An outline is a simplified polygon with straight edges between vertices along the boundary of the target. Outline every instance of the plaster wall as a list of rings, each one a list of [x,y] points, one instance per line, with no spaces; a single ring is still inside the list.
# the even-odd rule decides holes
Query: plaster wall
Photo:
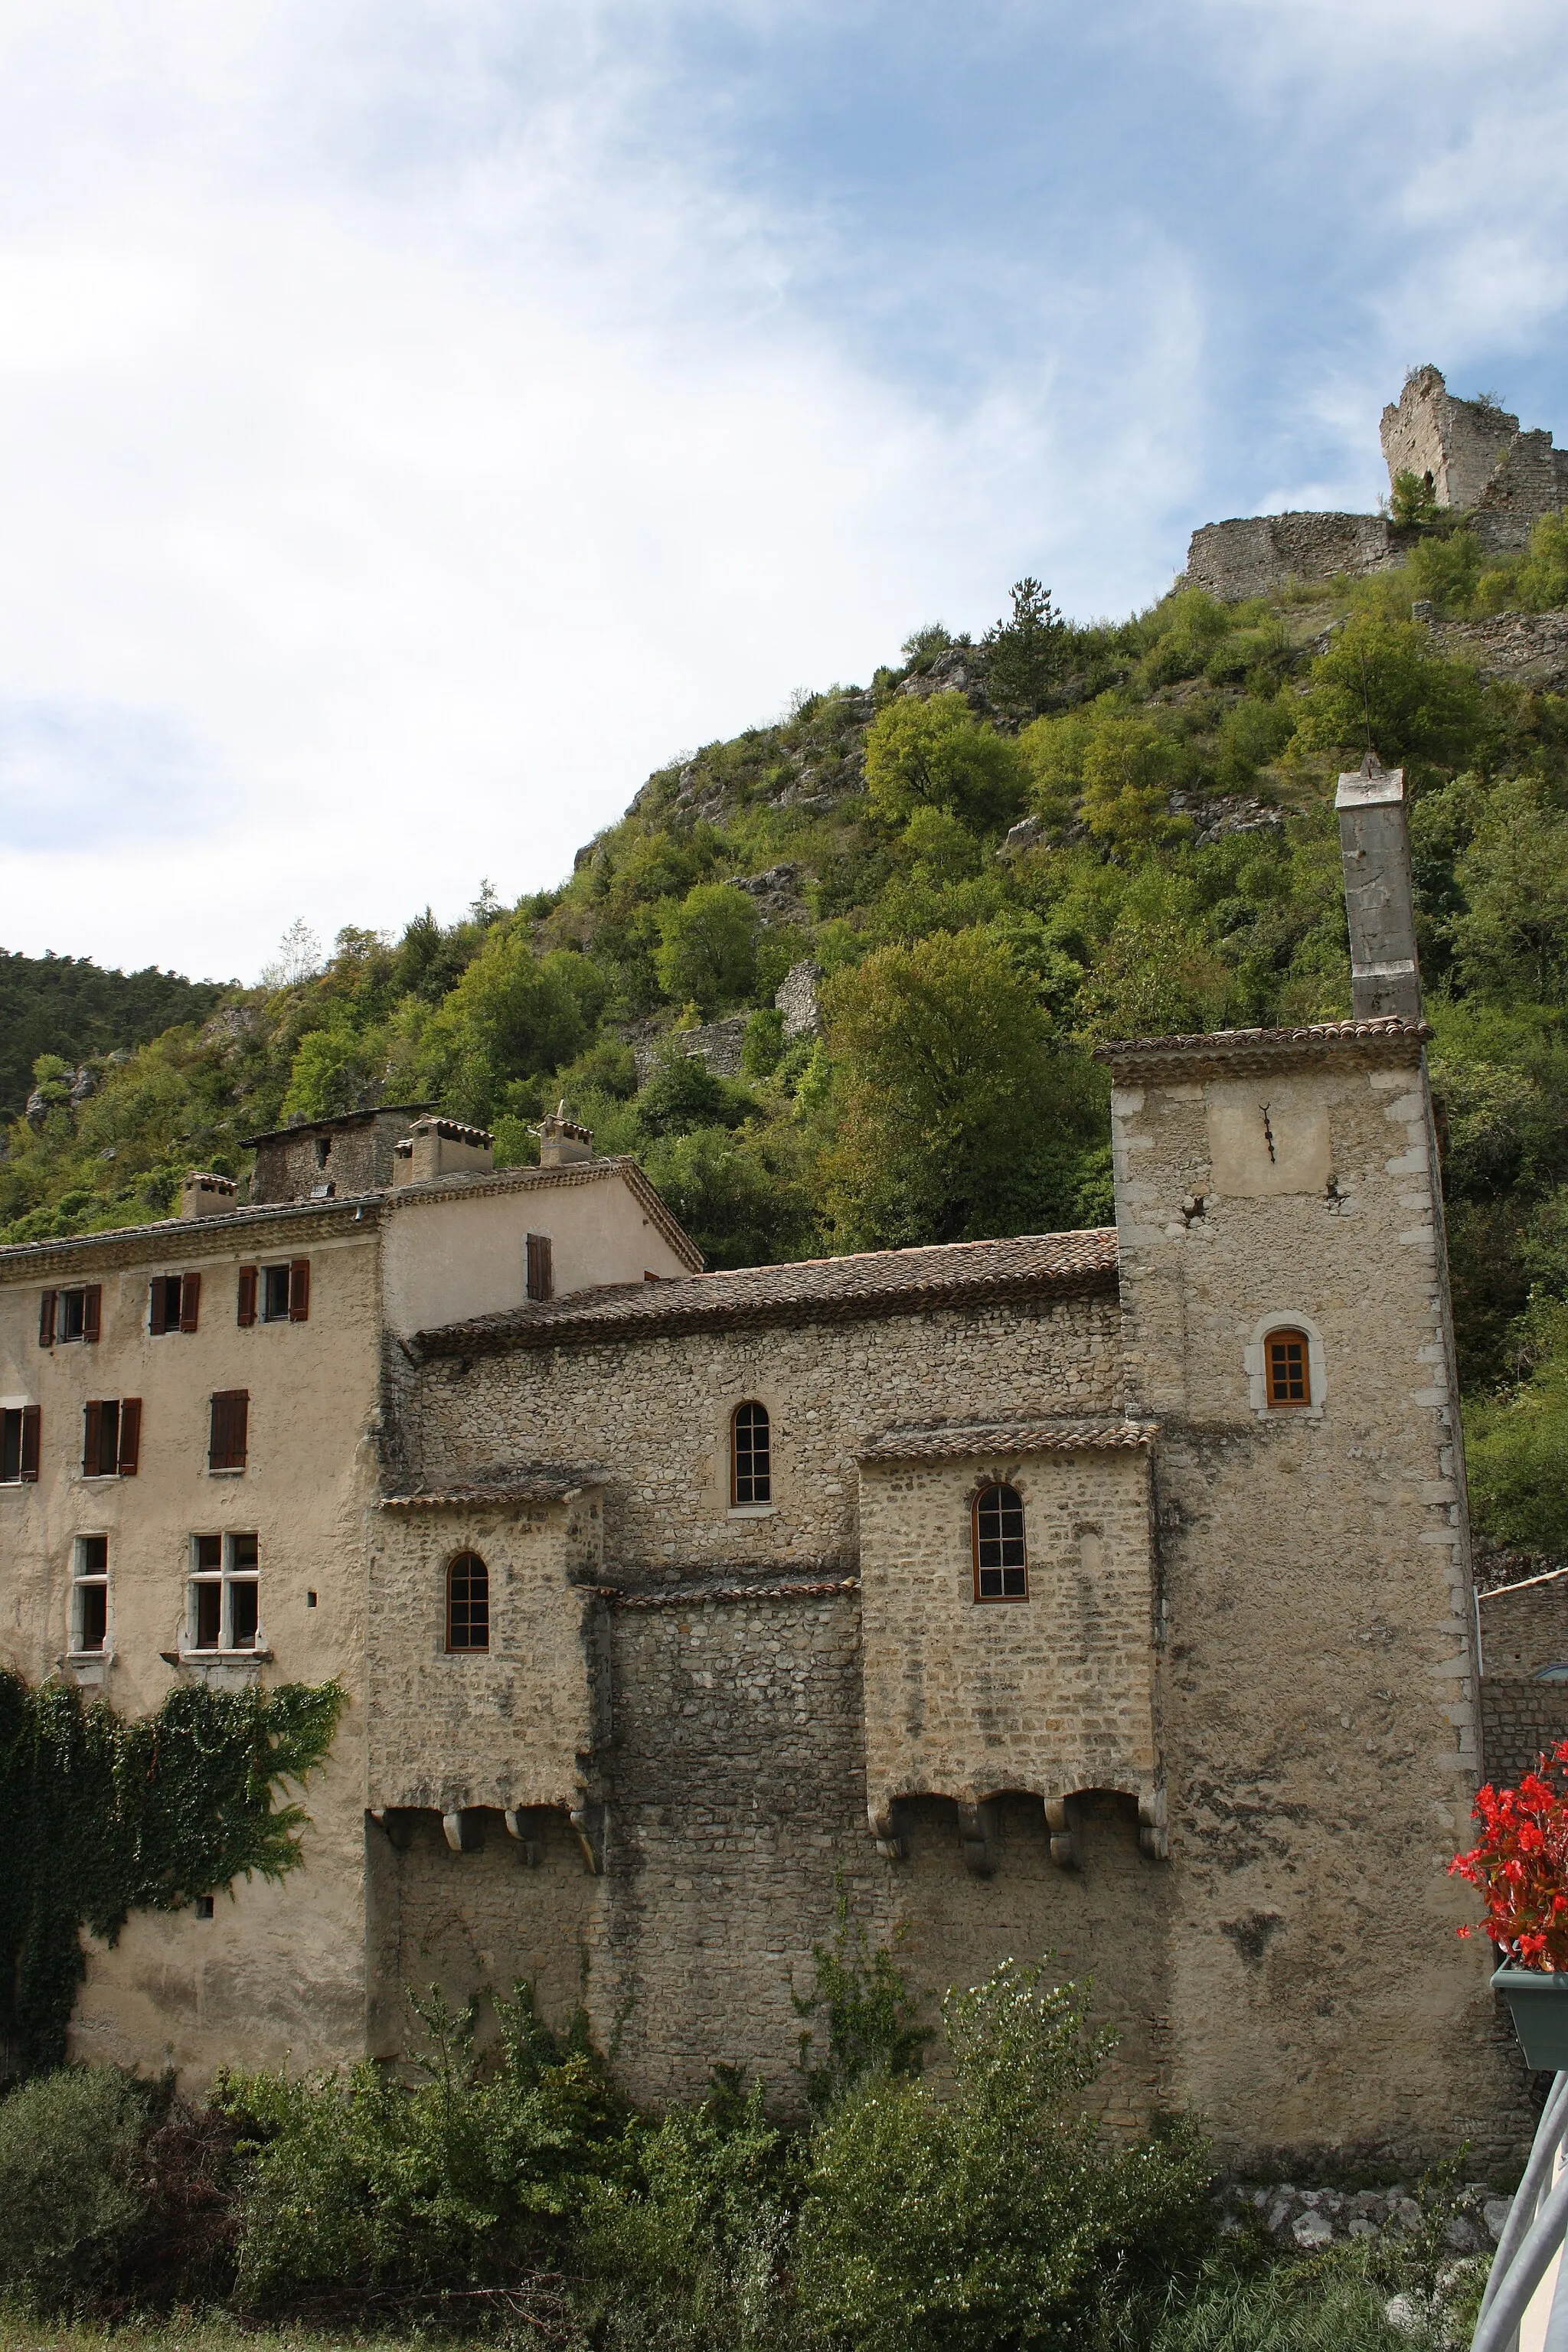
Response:
[[[134,1915],[114,1949],[93,1946],[71,2039],[73,2055],[148,2066],[167,2063],[199,2083],[222,2062],[321,2063],[357,2055],[363,2035],[363,1514],[374,1482],[373,1426],[377,1404],[374,1228],[304,1214],[237,1231],[199,1220],[0,1264],[0,1393],[40,1405],[40,1475],[37,1484],[0,1486],[0,1655],[34,1681],[64,1671],[131,1716],[153,1709],[182,1677],[230,1685],[341,1677],[351,1698],[326,1768],[310,1785],[304,1865],[280,1885],[240,1883],[214,1916]],[[227,1530],[257,1533],[265,1656],[176,1664],[184,1635],[191,1536]],[[102,1659],[67,1660],[73,1539],[89,1532],[109,1537],[110,1648]],[[310,1319],[240,1328],[236,1320],[238,1265],[304,1255],[311,1261]],[[82,1475],[82,1407],[89,1398],[142,1398],[141,1464],[133,1478]],[[39,1348],[39,1290],[90,1280],[102,1283],[101,1339]],[[237,1387],[250,1391],[248,1458],[242,1475],[208,1472],[209,1396]],[[203,1283],[197,1331],[152,1337],[147,1325],[151,1277],[200,1268]]]
[[[1518,2071],[1495,2029],[1484,1954],[1455,1934],[1470,1907],[1446,1871],[1464,1836],[1479,1761],[1471,1604],[1454,1381],[1446,1327],[1440,1222],[1425,1071],[1415,1042],[1378,1057],[1301,1052],[1256,1070],[1200,1053],[1119,1077],[1113,1106],[1129,1406],[1159,1415],[1158,1507],[1170,1652],[1164,1725],[1172,1859],[1172,2027],[1178,2091],[1214,2114],[1248,2120],[1250,2161],[1317,2143],[1342,2153],[1450,2145],[1462,2134],[1494,2147],[1524,2126]],[[1274,1323],[1305,1328],[1313,1344],[1314,1401],[1310,1410],[1269,1410],[1263,1400],[1261,1339]],[[1283,1164],[1300,1164],[1300,1190],[1260,1195],[1217,1112],[1249,1087]],[[1299,1140],[1326,1114],[1332,1181],[1316,1184],[1317,1152]]]
[[[559,1171],[527,1169],[396,1188],[384,1205],[384,1312],[388,1329],[400,1334],[521,1307],[525,1297],[525,1239],[530,1232],[547,1234],[552,1240],[554,1296],[595,1286],[687,1275],[692,1268],[677,1252],[616,1166],[605,1166],[587,1176],[584,1165]]]

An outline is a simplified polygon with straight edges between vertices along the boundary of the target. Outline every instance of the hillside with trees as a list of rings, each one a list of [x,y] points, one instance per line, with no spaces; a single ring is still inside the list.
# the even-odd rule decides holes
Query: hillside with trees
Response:
[[[1489,657],[1514,616],[1568,609],[1568,518],[1541,524],[1527,555],[1489,560],[1458,516],[1426,522],[1399,571],[1231,607],[1183,587],[1124,624],[1068,625],[1032,580],[979,642],[926,625],[870,681],[798,698],[787,716],[660,770],[559,887],[503,906],[488,888],[455,925],[421,913],[395,938],[347,927],[324,958],[297,934],[266,986],[172,1001],[158,1034],[117,1053],[79,1026],[36,1059],[31,1109],[13,1118],[0,1170],[0,1239],[18,1243],[164,1216],[192,1164],[244,1175],[249,1133],[378,1101],[426,1100],[494,1129],[502,1165],[535,1157],[531,1124],[563,1097],[605,1152],[635,1151],[714,1265],[1097,1223],[1111,1215],[1106,1082],[1089,1050],[1106,1036],[1313,1021],[1349,1013],[1349,970],[1332,786],[1369,746],[1409,774],[1434,1083],[1446,1119],[1445,1181],[1474,1481],[1482,1523],[1511,1545],[1568,1554],[1562,1463],[1568,1413],[1568,671]],[[774,992],[801,963],[819,971],[818,1032],[787,1040]],[[741,1073],[724,1076],[683,1046],[699,1024],[744,1016]]]

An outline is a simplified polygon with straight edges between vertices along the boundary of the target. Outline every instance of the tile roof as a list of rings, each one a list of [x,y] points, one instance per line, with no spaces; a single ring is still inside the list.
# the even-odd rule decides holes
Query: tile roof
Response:
[[[1117,1265],[1116,1230],[1109,1228],[866,1254],[594,1289],[418,1333],[411,1345],[423,1357],[464,1356],[609,1336],[655,1336],[695,1330],[715,1324],[758,1326],[916,1313],[949,1304],[983,1304],[991,1299],[1114,1287]]]
[[[1119,1075],[1155,1076],[1174,1066],[1209,1061],[1242,1074],[1319,1056],[1324,1051],[1371,1060],[1415,1063],[1421,1047],[1432,1034],[1429,1024],[1394,1015],[1364,1020],[1352,1019],[1289,1028],[1230,1030],[1111,1041],[1094,1047],[1094,1056]]]
[[[1031,1453],[1135,1449],[1152,1444],[1159,1430],[1158,1423],[1109,1419],[1037,1419],[1017,1423],[952,1424],[895,1428],[858,1449],[858,1458],[863,1461],[932,1460],[986,1455],[1016,1455]]]

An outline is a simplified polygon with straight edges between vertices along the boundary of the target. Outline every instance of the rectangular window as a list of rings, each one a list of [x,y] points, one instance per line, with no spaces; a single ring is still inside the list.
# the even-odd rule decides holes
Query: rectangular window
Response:
[[[297,1259],[280,1265],[240,1268],[239,1321],[243,1326],[259,1319],[264,1322],[302,1322],[310,1319],[310,1259]]]
[[[153,1337],[171,1332],[195,1332],[198,1327],[201,1282],[200,1273],[155,1276],[151,1283],[149,1329]]]
[[[37,1481],[39,1464],[40,1412],[38,1406],[24,1406],[0,1411],[0,1483],[30,1483]]]
[[[75,1543],[70,1639],[73,1651],[79,1654],[100,1652],[108,1645],[109,1581],[108,1537],[102,1534],[79,1537]]]
[[[1266,1343],[1268,1403],[1272,1407],[1310,1405],[1311,1402],[1308,1343],[1304,1333],[1290,1330],[1270,1334]]]
[[[530,1301],[547,1301],[552,1297],[552,1252],[551,1236],[542,1234],[528,1233],[525,1243],[525,1297]]]
[[[187,1622],[188,1646],[198,1651],[255,1650],[260,1632],[258,1600],[258,1538],[255,1533],[232,1533],[193,1536]]]
[[[125,1476],[137,1475],[142,1404],[139,1399],[89,1401],[84,1407],[82,1475],[89,1477]]]
[[[101,1325],[101,1285],[91,1285],[42,1293],[40,1303],[39,1345],[47,1348],[58,1342],[99,1342]]]
[[[212,1395],[209,1444],[209,1470],[224,1472],[243,1471],[247,1465],[247,1446],[248,1391],[221,1391]]]

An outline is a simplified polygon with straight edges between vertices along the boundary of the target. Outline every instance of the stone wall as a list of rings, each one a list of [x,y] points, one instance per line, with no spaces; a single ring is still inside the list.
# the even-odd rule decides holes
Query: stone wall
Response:
[[[1444,376],[1429,364],[1410,372],[1397,402],[1384,408],[1379,435],[1391,484],[1401,471],[1429,479],[1439,506],[1465,509],[1474,507],[1519,430],[1519,417],[1488,404],[1458,398],[1448,393]]]
[[[1342,513],[1293,512],[1280,515],[1235,519],[1201,527],[1191,536],[1185,571],[1185,583],[1227,603],[1275,594],[1290,581],[1325,581],[1342,573],[1357,578],[1391,568],[1404,552],[1393,526],[1383,517]]]
[[[1484,1674],[1489,1678],[1530,1679],[1544,1667],[1568,1661],[1568,1568],[1516,1584],[1497,1587],[1478,1596]]]
[[[1481,1686],[1486,1777],[1497,1786],[1515,1787],[1525,1773],[1536,1769],[1542,1754],[1550,1755],[1568,1736],[1568,1687],[1526,1680],[1488,1676]]]
[[[1525,2130],[1518,2084],[1494,2041],[1484,1954],[1455,1935],[1471,1906],[1447,1867],[1466,1835],[1479,1755],[1472,1622],[1428,1101],[1417,1036],[1348,1031],[1320,1044],[1196,1040],[1118,1053],[1113,1100],[1129,1409],[1160,1418],[1156,1475],[1170,1657],[1164,1735],[1173,1891],[1172,2027],[1183,2095],[1258,2133],[1247,2161],[1317,2139],[1343,2152],[1501,2140]],[[1264,1336],[1277,1325],[1306,1332],[1313,1381],[1310,1407],[1271,1410],[1262,1382]]]

